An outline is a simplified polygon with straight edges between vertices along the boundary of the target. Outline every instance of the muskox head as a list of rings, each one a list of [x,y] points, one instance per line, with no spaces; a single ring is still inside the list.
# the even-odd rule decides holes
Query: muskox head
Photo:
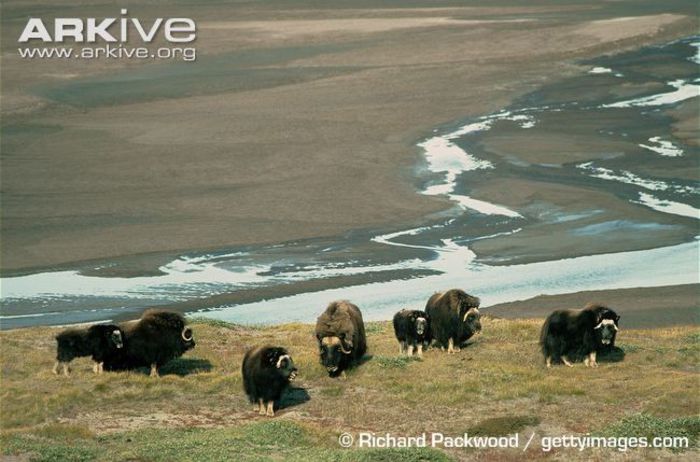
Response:
[[[602,318],[594,328],[596,337],[602,345],[613,345],[618,329],[618,322],[620,317],[612,312],[614,315],[607,315]]]
[[[417,335],[422,337],[425,333],[427,329],[427,320],[426,318],[421,316],[417,316],[414,321],[415,329]]]
[[[347,339],[344,333],[339,336],[335,336],[317,337],[319,344],[321,364],[325,367],[331,377],[340,372],[340,367],[346,357],[352,354],[353,345],[351,340]]]
[[[482,328],[480,320],[480,313],[478,308],[472,306],[465,309],[462,315],[462,320],[464,328],[469,331],[471,335],[480,332]]]
[[[184,327],[181,333],[181,337],[183,345],[185,351],[194,348],[195,344],[193,334],[193,330],[189,327]]]
[[[107,337],[108,341],[114,348],[118,349],[122,349],[124,345],[122,333],[120,329],[113,329],[112,331],[107,333]]]
[[[288,380],[293,381],[296,377],[298,371],[290,355],[286,354],[282,354],[276,358],[273,362],[276,369],[279,375]]]

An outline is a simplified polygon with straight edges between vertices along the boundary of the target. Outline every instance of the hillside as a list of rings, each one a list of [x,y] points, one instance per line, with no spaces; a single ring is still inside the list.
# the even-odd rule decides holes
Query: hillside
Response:
[[[312,325],[292,324],[258,329],[202,320],[193,321],[197,347],[163,369],[163,377],[154,380],[139,372],[93,375],[89,359],[75,360],[71,378],[55,377],[52,373],[55,328],[35,328],[1,332],[2,358],[2,450],[5,460],[95,460],[114,461],[229,460],[235,456],[236,460],[521,460],[523,445],[534,431],[535,438],[526,455],[536,459],[697,459],[700,401],[698,395],[700,328],[680,327],[649,330],[621,330],[617,344],[625,352],[593,369],[583,367],[545,369],[536,344],[541,320],[483,319],[484,332],[458,354],[449,356],[431,348],[421,361],[397,357],[397,345],[389,322],[368,323],[369,354],[363,365],[349,372],[347,380],[328,378],[318,363]],[[294,390],[287,395],[275,418],[258,417],[242,393],[240,367],[245,348],[266,343],[288,346],[300,371]],[[519,435],[519,449],[341,449],[337,440],[342,432],[417,436],[424,432],[441,432],[447,435]],[[544,453],[539,442],[542,436],[581,435],[588,433],[605,436],[688,436],[692,448],[685,450],[633,449],[623,452],[613,449],[556,449]]]

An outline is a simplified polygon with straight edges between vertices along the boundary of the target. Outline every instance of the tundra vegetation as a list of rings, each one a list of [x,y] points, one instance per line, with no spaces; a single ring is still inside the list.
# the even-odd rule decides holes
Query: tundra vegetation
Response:
[[[347,370],[347,380],[331,379],[320,363],[313,325],[298,324],[264,327],[248,327],[199,319],[188,324],[197,332],[197,347],[162,367],[160,379],[149,378],[147,370],[93,374],[91,358],[75,359],[70,378],[52,375],[57,329],[44,327],[0,332],[2,384],[0,448],[15,460],[142,461],[205,460],[295,460],[344,461],[383,460],[522,460],[523,452],[514,450],[445,449],[401,450],[340,449],[337,441],[341,432],[390,432],[395,435],[417,435],[423,432],[441,432],[447,435],[505,435],[519,432],[525,441],[534,430],[538,435],[689,436],[692,448],[681,451],[634,449],[624,454],[613,450],[554,450],[554,457],[568,460],[678,458],[697,461],[700,403],[697,391],[700,361],[700,328],[681,327],[640,330],[621,329],[615,345],[625,351],[624,360],[612,363],[600,358],[596,370],[577,362],[573,368],[559,367],[546,370],[537,341],[543,320],[504,320],[482,316],[483,331],[456,355],[446,355],[433,348],[426,351],[422,360],[398,356],[392,322],[367,322],[368,351],[363,366]],[[241,372],[242,357],[249,347],[267,344],[285,345],[300,372],[273,419],[255,413],[243,391]],[[524,455],[534,459],[552,459],[534,443]]]

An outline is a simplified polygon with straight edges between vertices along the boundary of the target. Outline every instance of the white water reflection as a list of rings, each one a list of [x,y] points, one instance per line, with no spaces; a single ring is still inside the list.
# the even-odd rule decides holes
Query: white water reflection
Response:
[[[698,219],[700,220],[700,210],[687,204],[680,203],[675,201],[665,200],[658,199],[650,194],[639,192],[639,203],[646,206],[661,212]]]
[[[623,108],[653,106],[659,106],[673,104],[692,98],[700,96],[700,86],[696,82],[698,81],[691,82],[681,79],[668,82],[669,86],[675,88],[675,91],[662,93],[649,96],[622,101],[614,103],[601,105],[600,108]]]
[[[422,308],[433,291],[457,287],[479,295],[485,307],[499,303],[525,299],[543,294],[552,295],[581,291],[688,284],[699,282],[698,273],[699,246],[697,240],[685,244],[648,250],[597,255],[528,264],[505,266],[488,266],[473,263],[473,252],[467,247],[447,241],[432,266],[444,270],[443,274],[416,279],[374,283],[308,293],[207,311],[205,316],[240,323],[276,323],[296,321],[312,322],[330,300],[348,299],[360,306],[366,319],[371,320],[389,319],[394,312],[405,307]]]

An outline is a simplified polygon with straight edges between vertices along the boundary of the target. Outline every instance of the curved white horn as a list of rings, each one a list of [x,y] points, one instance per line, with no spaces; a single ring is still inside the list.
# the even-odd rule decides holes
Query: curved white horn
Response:
[[[185,328],[184,328],[181,334],[183,340],[188,341],[188,342],[192,340],[193,336],[193,333],[191,328],[187,327]],[[189,332],[189,336],[187,335]]]
[[[281,355],[278,359],[277,363],[276,364],[276,368],[281,368],[281,364],[284,359],[292,360],[291,359],[289,355]]]
[[[350,354],[353,352],[350,350],[346,350],[344,346],[344,343],[341,339],[339,346],[342,353],[346,354]]]

